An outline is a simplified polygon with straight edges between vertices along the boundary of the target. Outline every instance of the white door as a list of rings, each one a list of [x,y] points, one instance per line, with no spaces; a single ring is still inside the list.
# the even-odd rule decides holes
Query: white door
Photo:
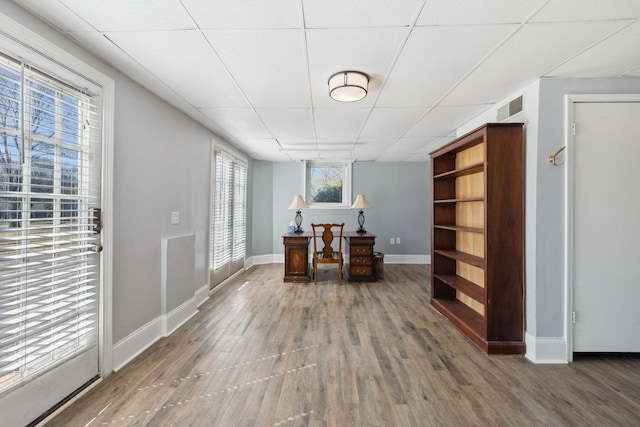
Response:
[[[96,124],[96,107],[92,105],[92,97],[12,59],[0,57],[0,412],[3,426],[24,425],[34,420],[98,374],[98,299],[100,282],[99,249],[99,234],[92,217],[100,202],[100,128]]]
[[[575,135],[573,141],[573,259],[573,288],[575,319],[573,330],[573,352],[640,352],[640,252],[640,117],[640,102],[581,102],[574,104]]]

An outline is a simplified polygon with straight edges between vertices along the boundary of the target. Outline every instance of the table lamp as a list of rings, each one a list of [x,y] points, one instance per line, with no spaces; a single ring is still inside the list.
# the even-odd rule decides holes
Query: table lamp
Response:
[[[355,201],[351,207],[353,209],[359,209],[358,221],[359,227],[356,231],[359,233],[366,233],[364,226],[365,218],[363,213],[363,209],[370,208],[372,207],[368,202],[364,194],[358,194]]]
[[[301,223],[302,223],[301,209],[308,208],[308,207],[301,195],[296,195],[288,208],[290,210],[296,209],[296,215],[295,219],[296,227],[294,231],[296,233],[302,233]]]

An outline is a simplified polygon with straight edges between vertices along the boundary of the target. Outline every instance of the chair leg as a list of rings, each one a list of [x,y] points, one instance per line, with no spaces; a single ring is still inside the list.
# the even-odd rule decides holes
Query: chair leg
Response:
[[[313,266],[314,284],[315,285],[317,285],[317,273],[318,275],[317,264],[315,259],[314,257]]]
[[[338,267],[338,283],[341,284],[342,284],[342,271],[343,269],[342,262],[339,262]]]

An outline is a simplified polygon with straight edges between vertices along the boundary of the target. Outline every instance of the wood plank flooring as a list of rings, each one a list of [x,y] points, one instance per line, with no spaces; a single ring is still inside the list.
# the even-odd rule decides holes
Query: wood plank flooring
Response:
[[[254,266],[202,304],[199,313],[171,336],[161,340],[121,370],[114,373],[46,425],[51,426],[355,426],[623,426],[640,425],[640,359],[636,357],[584,357],[569,365],[536,365],[519,356],[486,356],[429,305],[429,265],[385,265],[385,280],[374,283],[344,283],[339,286],[335,272],[322,272],[317,285],[282,283],[282,264]]]

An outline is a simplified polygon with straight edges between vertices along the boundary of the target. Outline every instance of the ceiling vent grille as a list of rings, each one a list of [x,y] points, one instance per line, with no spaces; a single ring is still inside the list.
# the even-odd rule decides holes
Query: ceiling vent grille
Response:
[[[497,121],[500,122],[506,120],[523,111],[523,96],[521,95],[512,100],[506,104],[498,108],[497,113]]]

